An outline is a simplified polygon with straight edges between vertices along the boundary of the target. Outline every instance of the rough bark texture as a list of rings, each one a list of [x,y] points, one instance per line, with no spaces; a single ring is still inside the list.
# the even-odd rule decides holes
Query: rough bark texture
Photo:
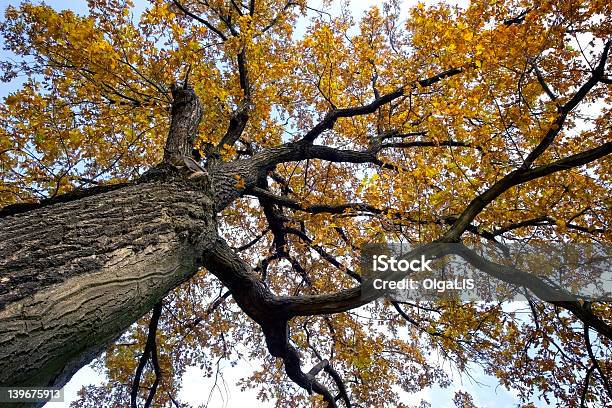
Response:
[[[307,391],[321,394],[331,408],[342,398],[349,407],[350,400],[343,382],[327,361],[323,359],[308,372],[302,369],[298,351],[291,344],[288,323],[293,317],[338,313],[360,306],[372,300],[363,296],[358,285],[334,293],[297,296],[278,296],[271,292],[253,269],[216,234],[215,215],[245,193],[255,194],[264,201],[271,200],[277,205],[309,212],[336,211],[328,206],[303,207],[289,196],[278,196],[260,183],[277,164],[308,159],[347,163],[368,163],[382,168],[395,169],[395,165],[383,162],[377,155],[384,148],[393,144],[382,144],[385,135],[374,138],[369,148],[363,151],[349,150],[314,144],[316,139],[339,119],[369,114],[412,91],[416,86],[425,87],[462,72],[464,68],[455,68],[399,88],[364,105],[332,110],[298,141],[250,152],[250,157],[224,162],[215,157],[214,148],[204,169],[191,157],[193,144],[202,115],[201,105],[192,88],[185,86],[172,88],[171,123],[162,164],[154,168],[137,183],[106,191],[95,191],[93,196],[82,193],[33,205],[17,205],[0,211],[0,386],[63,386],[77,370],[98,354],[101,349],[162,299],[164,294],[195,273],[199,266],[205,266],[227,287],[240,308],[261,326],[270,354],[283,360],[288,377]],[[471,201],[438,242],[458,242],[464,232],[476,227],[472,223],[485,207],[511,188],[535,179],[591,162],[612,153],[612,143],[605,143],[595,148],[535,167],[535,160],[551,145],[565,119],[560,120],[533,151],[525,165],[509,173]],[[236,143],[245,128],[248,117],[249,90],[246,69],[240,68],[241,85],[245,93],[245,105],[234,114],[222,143]],[[599,328],[584,307],[575,302],[558,305],[572,312],[586,324],[604,334],[609,327],[602,323]],[[562,109],[571,111],[602,76],[599,69]],[[322,370],[330,375],[339,390],[336,396],[314,377]],[[239,66],[245,63],[242,52],[237,61]],[[288,229],[281,229],[274,234],[293,233]],[[400,147],[428,146],[408,143]],[[609,43],[601,60],[606,61]],[[303,232],[298,232],[307,243],[309,239]]]
[[[191,87],[180,87],[175,85],[172,89],[173,101],[171,108],[171,112],[172,118],[170,126],[170,133],[173,137],[167,138],[164,154],[164,162],[172,162],[175,158],[184,156],[191,157],[192,153],[193,144],[203,112],[201,104]]]
[[[180,166],[185,156],[190,157],[193,143],[202,115],[202,106],[192,87],[176,87],[172,88],[171,122],[163,162],[149,171],[137,183],[99,188],[68,194],[61,199],[48,200],[35,204],[11,206],[0,211],[0,386],[64,386],[76,371],[99,354],[111,340],[117,337],[161,300],[166,293],[194,274],[200,266],[203,254],[214,244],[217,234],[215,217],[218,199],[211,186],[211,178],[204,174],[192,179],[187,168]],[[222,170],[214,178],[229,189],[236,180]],[[41,406],[40,402],[20,406]]]
[[[188,183],[177,176],[165,180],[149,181],[75,201],[48,206],[37,210],[0,219],[0,386],[36,385],[63,386],[76,370],[96,356],[104,346],[150,309],[163,295],[197,271],[199,259],[216,230],[209,190],[203,189],[201,183]]]

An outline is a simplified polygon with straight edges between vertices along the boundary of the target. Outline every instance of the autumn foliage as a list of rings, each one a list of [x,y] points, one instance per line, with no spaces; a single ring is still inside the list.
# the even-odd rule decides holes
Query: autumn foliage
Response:
[[[6,48],[16,56],[2,62],[2,80],[22,82],[0,105],[0,206],[55,197],[78,188],[133,181],[161,160],[169,126],[173,84],[191,83],[202,103],[203,115],[195,145],[201,163],[237,161],[311,135],[327,153],[277,164],[259,190],[250,190],[238,176],[235,188],[246,191],[219,215],[220,233],[274,293],[292,295],[329,293],[354,286],[359,275],[359,248],[370,242],[426,243],[440,238],[524,242],[535,240],[610,243],[612,97],[609,52],[612,30],[612,9],[607,1],[473,1],[466,6],[407,4],[392,0],[353,17],[348,7],[311,5],[302,0],[148,1],[145,8],[128,0],[88,0],[89,13],[82,15],[30,2],[8,8],[0,28]],[[353,406],[401,406],[405,394],[451,383],[449,366],[466,376],[478,367],[518,395],[525,407],[539,399],[553,405],[602,407],[612,403],[612,342],[563,306],[535,300],[516,308],[501,304],[431,302],[400,305],[381,300],[344,313],[291,318],[290,337],[308,368],[327,358],[343,379]],[[262,361],[255,373],[247,373],[239,386],[257,388],[261,401],[276,401],[276,406],[324,406],[320,394],[309,395],[287,379],[282,361],[269,355],[261,328],[244,313],[216,278],[204,269],[165,298],[156,335],[160,374],[153,407],[187,406],[177,396],[186,367],[198,366],[214,377],[221,362]],[[127,406],[138,361],[147,340],[150,315],[146,316],[107,349],[95,366],[109,378],[107,384],[85,387],[74,407]],[[473,200],[514,172],[520,173],[480,208]],[[612,310],[607,302],[584,305],[607,325],[612,324]],[[156,372],[147,364],[139,391],[144,402]],[[327,119],[346,108],[363,106],[382,100],[373,110]],[[473,407],[473,397],[461,391],[453,398],[458,407]],[[535,168],[543,174],[519,179]]]

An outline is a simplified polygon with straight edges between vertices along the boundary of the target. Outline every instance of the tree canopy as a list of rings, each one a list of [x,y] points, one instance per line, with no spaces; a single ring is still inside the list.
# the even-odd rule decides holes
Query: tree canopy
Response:
[[[358,298],[360,247],[371,242],[519,242],[548,241],[610,244],[612,94],[609,55],[612,33],[612,9],[607,1],[471,1],[465,8],[441,3],[411,6],[391,0],[354,17],[345,4],[332,13],[302,0],[149,0],[144,11],[136,13],[132,0],[89,0],[86,16],[31,2],[8,7],[0,29],[6,48],[18,57],[2,61],[2,81],[21,79],[24,83],[0,104],[0,207],[13,208],[58,200],[66,193],[135,182],[170,154],[166,140],[181,91],[192,90],[198,101],[191,156],[184,162],[197,176],[223,167],[231,175],[233,194],[219,198],[218,230],[234,258],[220,257],[178,287],[110,346],[95,365],[108,376],[108,384],[84,387],[74,407],[122,406],[151,397],[153,406],[187,406],[176,397],[186,368],[195,364],[214,377],[220,361],[261,360],[264,365],[240,384],[258,389],[260,399],[284,406],[402,406],[399,390],[413,393],[435,385],[450,385],[449,365],[466,376],[476,365],[517,394],[526,408],[541,400],[570,407],[612,404],[611,310],[610,303],[528,301],[522,315],[497,303],[424,302],[405,304],[390,301],[364,302]],[[265,178],[231,169],[265,163]],[[269,306],[287,311],[277,324],[262,318]],[[242,294],[260,285],[266,296],[261,301],[241,300]],[[473,407],[469,393],[455,394],[458,407]]]

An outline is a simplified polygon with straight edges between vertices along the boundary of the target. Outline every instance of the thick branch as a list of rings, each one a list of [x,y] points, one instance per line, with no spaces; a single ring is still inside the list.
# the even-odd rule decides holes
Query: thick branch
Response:
[[[204,254],[204,265],[229,288],[235,300],[242,310],[260,325],[265,335],[268,349],[271,355],[283,359],[285,370],[290,379],[309,392],[313,391],[323,396],[330,407],[336,407],[335,399],[324,386],[315,380],[314,376],[302,371],[298,351],[289,343],[288,318],[278,297],[273,295],[261,280],[255,275],[247,264],[238,257],[224,241],[218,239],[214,246]]]
[[[220,149],[227,145],[229,146],[233,146],[243,133],[249,119],[249,100],[247,97],[232,115],[226,132],[216,147],[208,154],[218,154]],[[248,85],[245,85],[246,89],[248,89]]]
[[[483,209],[494,200],[509,189],[520,184],[561,171],[581,166],[596,160],[605,156],[612,152],[612,142],[608,142],[599,147],[583,152],[531,169],[519,169],[511,172],[495,183],[483,193],[472,200],[453,225],[443,236],[443,240],[451,242],[455,242]]]
[[[311,144],[318,136],[326,130],[331,129],[339,118],[345,118],[365,115],[373,113],[382,106],[387,104],[404,95],[406,92],[411,90],[418,86],[423,87],[428,87],[444,79],[458,74],[463,72],[465,68],[453,68],[426,79],[419,80],[415,81],[409,85],[400,87],[394,91],[376,98],[368,104],[359,106],[332,110],[326,115],[324,119],[307,132],[303,139]]]
[[[88,197],[119,189],[128,186],[127,182],[109,185],[97,186],[85,189],[78,188],[67,193],[50,198],[44,199],[34,203],[20,203],[9,205],[0,209],[0,218],[27,212],[42,208],[47,206],[74,201]]]
[[[529,154],[522,165],[520,169],[526,169],[532,166],[535,160],[543,154],[552,143],[561,130],[568,114],[583,100],[591,89],[604,77],[605,71],[605,67],[611,43],[609,40],[605,45],[598,65],[591,76],[565,104],[559,108],[559,114],[544,137],[540,142]]]
[[[345,403],[346,407],[350,408],[352,405],[349,398],[345,383],[339,374],[332,366],[330,362],[322,357],[316,348],[311,344],[310,339],[310,331],[309,331],[306,323],[304,323],[303,328],[306,335],[306,342],[315,355],[321,362],[310,371],[312,372],[317,366],[321,365],[325,372],[329,374],[332,378],[338,388],[339,392],[338,396],[336,396],[335,400],[343,399]]]
[[[337,407],[336,400],[329,390],[315,379],[315,375],[323,368],[321,363],[317,365],[308,373],[303,372],[301,368],[301,361],[298,351],[289,342],[289,329],[286,321],[261,325],[265,335],[268,349],[271,355],[282,359],[285,367],[285,371],[290,379],[309,393],[315,392],[323,396],[324,400],[328,403],[328,407],[333,408]]]
[[[172,87],[173,99],[171,113],[172,114],[170,128],[164,151],[163,161],[167,163],[172,163],[176,162],[183,157],[192,157],[193,143],[197,135],[199,124],[202,118],[203,110],[199,99],[192,88],[187,86],[181,87],[176,85]]]
[[[569,311],[585,324],[594,328],[598,333],[612,340],[612,327],[592,312],[590,308],[579,302],[577,298],[562,288],[553,288],[537,276],[531,274],[517,269],[513,267],[496,263],[485,259],[464,246],[460,249],[454,248],[460,256],[472,265],[482,271],[495,278],[505,282],[527,288],[539,298],[550,303],[561,307]]]

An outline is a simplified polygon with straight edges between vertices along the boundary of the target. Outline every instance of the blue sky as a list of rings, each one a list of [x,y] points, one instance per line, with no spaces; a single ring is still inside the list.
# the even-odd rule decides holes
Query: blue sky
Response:
[[[69,8],[80,13],[85,13],[87,10],[87,3],[83,0],[47,0],[45,3],[57,9],[64,9]],[[10,93],[18,89],[22,82],[18,78],[8,83],[0,83],[0,98],[4,98]],[[8,5],[17,6],[23,2],[20,0],[0,0],[0,21],[4,21],[4,13]],[[0,60],[4,60],[8,58],[14,58],[13,54],[2,49],[0,49]],[[4,48],[4,44],[2,41],[2,48]]]
[[[87,0],[45,0],[44,3],[58,10],[67,9],[73,10],[75,13],[83,14],[87,13]],[[0,98],[3,98],[20,87],[22,81],[17,79],[8,83],[0,83]],[[17,6],[23,2],[23,0],[0,0],[0,21],[4,21],[4,12],[9,5]],[[141,10],[145,8],[148,3],[146,0],[134,0],[136,10]],[[2,49],[0,49],[0,60],[15,57],[12,54]],[[43,1],[39,0],[32,0],[33,3],[42,3]]]

